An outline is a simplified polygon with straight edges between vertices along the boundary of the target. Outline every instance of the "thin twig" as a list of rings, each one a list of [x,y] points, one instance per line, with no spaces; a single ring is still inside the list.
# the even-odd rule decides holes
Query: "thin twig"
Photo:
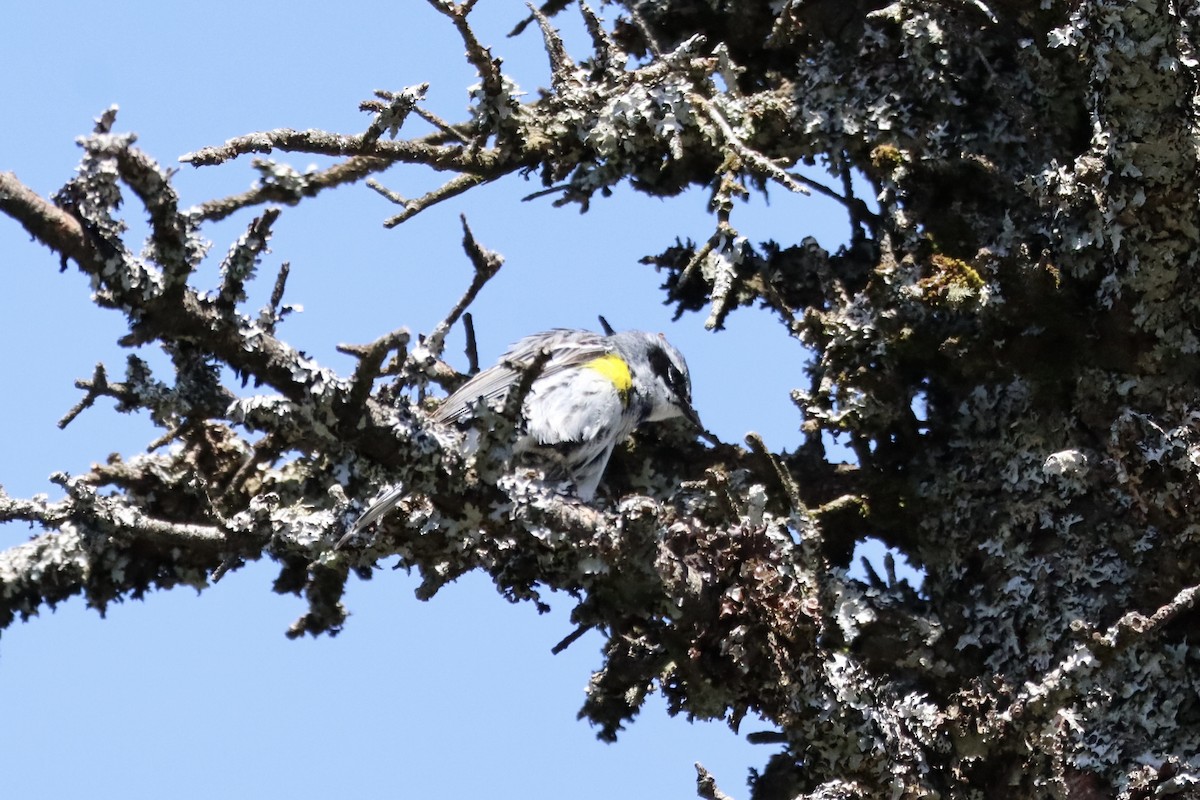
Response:
[[[402,327],[388,333],[365,346],[357,345],[338,345],[336,349],[340,352],[358,358],[359,362],[351,379],[351,386],[347,401],[350,408],[359,408],[366,404],[375,380],[381,373],[381,365],[389,352],[394,351],[404,354],[412,335],[407,328]]]
[[[569,191],[575,187],[569,183],[557,184],[544,189],[535,191],[526,195],[522,196],[521,201],[526,202],[552,194]]]
[[[472,375],[477,374],[480,370],[479,357],[475,330],[473,322],[473,315],[469,312],[465,312],[463,316],[463,322],[466,340],[465,349],[465,354],[468,360],[469,370],[468,374]]]
[[[809,516],[809,511],[801,499],[799,486],[790,472],[779,457],[768,450],[762,438],[759,434],[752,432],[747,435],[745,439],[751,450],[757,455],[768,460],[793,511],[804,516]]]
[[[316,130],[276,129],[233,138],[218,146],[207,147],[181,156],[179,161],[199,167],[219,164],[249,153],[266,153],[277,150],[334,156],[364,156],[381,158],[396,162],[424,164],[439,169],[453,169],[491,175],[501,161],[499,152],[492,149],[471,149],[458,146],[441,146],[406,140],[392,141],[371,141],[364,135],[345,135]]]
[[[205,202],[186,211],[190,217],[198,221],[208,220],[219,221],[246,207],[271,202],[294,206],[306,197],[312,197],[324,190],[355,182],[373,173],[383,171],[393,164],[394,160],[370,156],[355,156],[329,168],[297,175],[296,180],[288,182],[265,180],[247,191],[234,195]],[[255,166],[262,167],[266,163],[256,159]]]
[[[720,112],[711,101],[693,92],[689,97],[689,101],[703,110],[705,114],[720,130],[726,141],[742,159],[755,166],[758,170],[793,192],[809,195],[809,189],[784,169],[761,153],[744,144]]]
[[[442,201],[459,195],[476,186],[483,184],[491,179],[480,175],[468,173],[462,173],[449,180],[438,188],[415,199],[402,201],[406,208],[401,213],[385,220],[384,226],[388,228],[394,227],[409,219],[425,209]]]
[[[57,426],[63,430],[68,425],[86,409],[92,406],[98,397],[113,394],[114,390],[110,389],[103,364],[97,364],[91,381],[76,381],[76,387],[87,390],[85,396],[58,421]]]
[[[407,206],[410,200],[394,190],[390,189],[374,178],[369,178],[366,182],[367,186],[381,195],[390,202],[396,205],[403,206]]]
[[[760,273],[762,292],[766,297],[772,307],[783,317],[787,324],[788,330],[794,334],[797,329],[797,320],[792,310],[787,304],[775,285],[765,273]]]
[[[183,422],[173,426],[149,444],[146,449],[147,452],[152,452],[169,444],[173,441],[181,438],[194,423],[190,420],[184,420]]]
[[[230,570],[240,567],[244,564],[244,559],[240,556],[235,554],[225,558],[211,574],[209,579],[214,584],[218,583]]]
[[[251,277],[260,257],[267,249],[271,234],[271,227],[280,214],[279,208],[268,208],[258,217],[253,220],[244,234],[237,240],[221,263],[219,270],[222,277],[221,285],[214,303],[221,310],[233,310],[245,297],[245,281]]]
[[[657,57],[662,55],[663,51],[657,40],[646,21],[642,16],[636,5],[630,4],[626,9],[639,31],[642,35],[649,50],[653,56]]]
[[[456,140],[465,144],[469,143],[469,139],[463,132],[459,130],[459,127],[447,122],[431,112],[418,106],[413,110],[416,114],[448,136]]]
[[[704,800],[734,800],[730,796],[723,792],[718,788],[714,777],[700,762],[696,762],[694,766],[697,772],[697,795]]]
[[[583,636],[595,626],[591,624],[579,626],[571,633],[565,637],[550,650],[552,654],[557,655],[566,650],[572,644]]]
[[[544,348],[526,365],[508,364],[513,368],[521,371],[521,377],[515,388],[506,399],[503,415],[506,419],[517,419],[521,408],[531,389],[533,384],[541,374],[546,364],[553,354],[550,350]]]
[[[546,16],[532,3],[526,3],[532,14],[537,21],[543,35],[544,47],[549,59],[551,74],[551,83],[555,90],[560,90],[573,81],[573,72],[575,65],[567,53],[563,41]]]
[[[423,100],[430,84],[426,82],[418,85],[407,87],[398,93],[385,90],[376,90],[375,94],[378,100],[368,100],[360,103],[360,110],[374,112],[375,116],[364,135],[367,140],[378,140],[386,131],[393,140],[401,129],[409,114],[415,110],[417,103]]]
[[[282,262],[267,306],[261,309],[259,313],[259,324],[269,333],[274,334],[276,326],[290,308],[281,310],[281,305],[286,286],[287,279],[290,273],[290,262]]]
[[[681,287],[692,280],[699,267],[715,247],[720,238],[736,235],[729,223],[729,213],[725,210],[720,210],[718,214],[718,229],[690,258],[688,263],[680,273],[677,284]]]
[[[269,306],[274,316],[278,317],[278,310],[284,294],[287,279],[290,272],[290,262],[285,261],[281,265],[269,302]]]
[[[488,97],[498,97],[504,93],[503,78],[497,61],[493,59],[489,49],[483,46],[468,23],[467,18],[476,0],[465,0],[461,3],[457,4],[444,0],[429,0],[433,7],[450,18],[464,43],[468,60],[475,68],[479,76],[484,93]]]
[[[503,264],[503,257],[498,254],[483,247],[477,242],[467,222],[465,215],[460,215],[464,235],[462,244],[474,268],[474,273],[471,284],[443,321],[438,324],[429,336],[427,344],[431,353],[436,356],[441,354],[446,336],[453,325],[474,300],[483,287],[498,271]]]
[[[1059,707],[1075,694],[1079,678],[1098,670],[1135,644],[1148,641],[1181,614],[1195,607],[1200,595],[1200,583],[1180,589],[1172,600],[1161,606],[1148,617],[1136,611],[1127,612],[1102,634],[1093,634],[1090,640],[1078,643],[1072,652],[1037,683],[1028,683],[1005,712],[999,715],[1000,724],[996,732],[1001,735],[1018,729],[1013,724],[1022,718],[1045,709]]]
[[[616,74],[624,71],[627,58],[626,54],[621,51],[605,29],[601,20],[594,10],[584,2],[579,2],[579,7],[589,34],[592,39],[595,62],[601,65],[606,73]]]
[[[115,145],[112,140],[101,138],[94,143],[89,139],[85,145],[90,152],[101,153],[114,159],[122,180],[132,189],[147,210],[151,227],[154,258],[161,267],[169,291],[177,298],[181,296],[188,277],[204,256],[204,248],[192,234],[195,223],[178,208],[178,195],[170,181],[173,170],[164,170],[145,153],[127,144]]]

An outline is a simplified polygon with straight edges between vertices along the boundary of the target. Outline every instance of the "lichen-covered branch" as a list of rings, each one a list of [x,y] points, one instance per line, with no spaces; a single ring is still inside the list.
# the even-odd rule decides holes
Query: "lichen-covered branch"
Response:
[[[364,132],[271,130],[185,155],[187,164],[216,166],[250,153],[307,152],[344,160],[304,174],[277,162],[255,161],[260,183],[243,193],[181,210],[169,175],[105,114],[87,138],[78,176],[50,201],[0,173],[0,210],[90,280],[98,303],[128,319],[127,345],[156,343],[170,356],[170,375],[130,357],[123,382],[98,367],[69,419],[115,398],[118,410],[144,412],[163,431],[149,451],[56,479],[68,493],[62,501],[0,497],[0,520],[26,520],[43,532],[0,555],[0,624],[81,593],[95,606],[157,586],[203,586],[249,559],[272,558],[281,566],[276,589],[306,596],[310,607],[291,635],[338,630],[346,580],[388,556],[421,574],[423,599],[468,570],[486,571],[504,597],[540,603],[547,588],[574,596],[573,625],[607,637],[581,713],[612,739],[658,691],[672,713],[766,726],[754,735],[778,749],[750,786],[753,799],[951,796],[1141,797],[1184,791],[1200,782],[1196,586],[1200,496],[1200,329],[1197,5],[1166,0],[1069,3],[608,3],[609,20],[579,3],[593,52],[570,53],[553,22],[575,4],[553,1],[530,13],[550,62],[547,88],[523,96],[470,20],[474,3],[430,0],[459,34],[479,81],[464,119],[447,122],[422,107],[425,85],[375,93]],[[344,350],[359,359],[351,376],[337,375],[279,339],[286,264],[266,309],[243,309],[279,210],[266,209],[227,250],[219,287],[194,286],[206,224],[260,203],[289,204],[361,178],[405,208],[389,225],[510,174],[536,175],[557,203],[587,205],[622,182],[661,198],[704,187],[715,231],[699,243],[676,238],[650,258],[679,314],[706,309],[713,330],[745,306],[765,306],[813,355],[792,365],[802,445],[790,453],[700,444],[689,431],[668,425],[614,455],[602,503],[581,506],[509,462],[512,421],[480,415],[478,452],[425,414],[425,388],[459,380],[439,358],[445,336],[501,261],[465,230],[464,246],[477,271],[462,299],[426,337],[402,328]],[[794,237],[755,244],[738,231],[747,196],[809,188],[844,207],[851,240],[808,229],[800,196]],[[897,580],[892,561],[858,579],[848,570],[857,544],[877,538],[923,571],[920,588]],[[400,499],[396,509],[340,550],[333,547],[368,500],[386,491]],[[449,174],[414,201],[383,174],[397,163]],[[140,252],[125,240],[120,204],[131,199],[148,215],[151,239]],[[829,439],[845,441],[858,463],[830,464]],[[724,796],[701,768],[700,795]]]

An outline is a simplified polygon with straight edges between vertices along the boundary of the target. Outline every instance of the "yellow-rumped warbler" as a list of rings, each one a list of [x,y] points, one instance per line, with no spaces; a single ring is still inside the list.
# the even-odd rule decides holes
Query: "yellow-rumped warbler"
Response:
[[[546,354],[522,404],[514,455],[543,469],[548,480],[569,480],[579,500],[592,500],[613,449],[644,422],[683,417],[704,430],[691,404],[690,376],[683,356],[660,334],[632,331],[602,335],[582,330],[558,329],[525,337],[512,346],[497,364],[477,374],[444,400],[432,417],[438,422],[457,423],[470,418],[479,403],[501,404],[520,383],[527,369]],[[393,509],[404,495],[403,487],[395,487],[374,503],[343,538],[343,542]]]

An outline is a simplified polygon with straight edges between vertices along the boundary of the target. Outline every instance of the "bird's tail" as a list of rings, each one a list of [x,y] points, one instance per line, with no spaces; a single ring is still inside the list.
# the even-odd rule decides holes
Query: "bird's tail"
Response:
[[[396,507],[405,494],[402,483],[393,487],[372,503],[337,543],[333,549],[337,550],[345,546],[348,541]]]

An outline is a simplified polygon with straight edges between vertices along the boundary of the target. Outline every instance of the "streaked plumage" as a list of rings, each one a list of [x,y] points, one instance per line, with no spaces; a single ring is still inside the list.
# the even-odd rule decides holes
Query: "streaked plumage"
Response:
[[[660,334],[632,331],[603,335],[581,330],[558,329],[525,337],[513,345],[495,365],[478,373],[444,400],[432,417],[440,423],[459,424],[468,419],[479,401],[495,406],[502,404],[543,351],[549,354],[523,401],[514,455],[522,461],[542,469],[549,480],[570,480],[579,499],[589,502],[594,496],[613,449],[643,423],[681,416],[702,427],[691,405],[690,377],[683,356]],[[405,494],[398,486],[377,501],[364,513],[343,541],[389,512]]]

